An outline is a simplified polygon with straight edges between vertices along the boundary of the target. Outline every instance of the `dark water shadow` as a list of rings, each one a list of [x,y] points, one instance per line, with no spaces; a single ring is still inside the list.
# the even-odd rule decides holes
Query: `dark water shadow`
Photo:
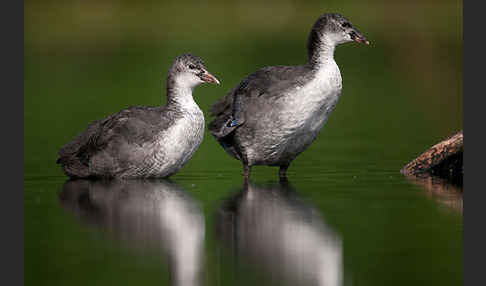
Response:
[[[449,181],[436,176],[428,175],[414,176],[410,175],[405,178],[413,184],[420,187],[425,190],[426,195],[431,198],[438,202],[442,205],[447,207],[459,213],[463,214],[463,187],[457,185]]]
[[[157,249],[161,250],[168,255],[171,280],[173,285],[199,285],[202,258],[205,234],[205,224],[204,215],[194,200],[188,196],[181,186],[166,180],[91,181],[83,180],[66,181],[59,196],[61,204],[65,209],[79,217],[82,221],[99,226],[118,239],[125,245],[138,250]]]
[[[281,182],[262,185],[245,183],[241,191],[231,198],[225,201],[220,208],[217,217],[217,236],[232,253],[237,265],[240,261],[265,272],[262,274],[270,278],[279,285],[341,285],[343,273],[342,256],[342,241],[326,223],[318,210],[306,204],[297,194],[294,188],[287,182]]]

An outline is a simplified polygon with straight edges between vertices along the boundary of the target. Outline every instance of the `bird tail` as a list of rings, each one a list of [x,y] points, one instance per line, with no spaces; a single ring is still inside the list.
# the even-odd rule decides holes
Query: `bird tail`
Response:
[[[75,156],[60,156],[56,161],[57,164],[60,164],[63,171],[66,175],[72,178],[86,178],[90,176],[89,167],[84,164]]]
[[[208,129],[212,135],[218,142],[228,154],[236,159],[241,160],[241,155],[237,150],[235,146],[234,137],[234,132],[238,126],[229,126],[232,120],[231,116],[220,116],[215,119],[209,124]]]

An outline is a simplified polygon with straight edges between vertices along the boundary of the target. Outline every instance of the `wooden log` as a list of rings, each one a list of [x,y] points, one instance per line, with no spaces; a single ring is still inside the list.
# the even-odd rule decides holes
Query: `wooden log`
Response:
[[[401,173],[405,175],[412,175],[416,176],[427,175],[434,175],[449,180],[458,185],[462,185],[463,171],[463,130],[433,146],[427,150],[415,159],[406,165],[401,169]]]

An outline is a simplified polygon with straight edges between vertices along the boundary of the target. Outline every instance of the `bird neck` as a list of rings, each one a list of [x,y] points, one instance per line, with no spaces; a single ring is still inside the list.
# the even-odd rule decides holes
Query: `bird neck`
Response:
[[[320,69],[318,68],[332,61],[334,61],[334,51],[338,44],[334,38],[329,34],[320,32],[319,28],[313,28],[311,31],[307,40],[307,54],[309,58],[309,63],[313,69]]]
[[[167,105],[184,109],[190,109],[199,108],[194,100],[192,95],[194,87],[190,86],[186,86],[179,83],[172,77],[169,76],[167,82]]]
[[[312,54],[310,55],[309,62],[311,66],[315,69],[318,69],[327,64],[330,62],[334,61],[334,57],[335,45],[333,44],[322,43],[314,49]]]
[[[179,88],[176,87],[167,92],[167,105],[170,106],[178,107],[184,109],[192,109],[197,108],[197,105],[193,98],[192,93],[192,88],[183,88],[179,87]]]

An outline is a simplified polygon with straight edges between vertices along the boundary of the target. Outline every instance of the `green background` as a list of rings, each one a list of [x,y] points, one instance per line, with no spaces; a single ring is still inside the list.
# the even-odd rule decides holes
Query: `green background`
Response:
[[[58,149],[84,129],[91,121],[107,116],[131,105],[165,105],[165,77],[172,60],[181,53],[191,52],[203,58],[208,68],[221,82],[220,86],[204,85],[195,89],[194,98],[206,115],[211,104],[226,93],[244,77],[261,67],[273,65],[294,65],[306,62],[306,39],[312,23],[324,12],[338,12],[347,17],[371,42],[370,46],[349,43],[338,47],[334,55],[343,76],[343,92],[335,110],[314,144],[296,159],[289,169],[289,178],[299,195],[318,208],[328,225],[343,239],[344,285],[462,285],[462,214],[439,197],[408,181],[399,172],[400,168],[430,146],[461,129],[463,122],[462,93],[462,1],[455,1],[94,1],[24,1],[24,137],[25,285],[163,285],[168,282],[167,260],[164,255],[141,253],[125,248],[99,228],[87,225],[60,206],[58,195],[66,178],[55,163]],[[183,187],[200,204],[206,219],[205,258],[202,268],[204,285],[239,285],[264,284],[266,272],[235,265],[233,258],[214,236],[214,216],[224,200],[242,188],[241,163],[229,157],[206,131],[204,140],[194,157],[172,180]],[[277,168],[255,167],[252,180],[257,183],[277,180]]]

